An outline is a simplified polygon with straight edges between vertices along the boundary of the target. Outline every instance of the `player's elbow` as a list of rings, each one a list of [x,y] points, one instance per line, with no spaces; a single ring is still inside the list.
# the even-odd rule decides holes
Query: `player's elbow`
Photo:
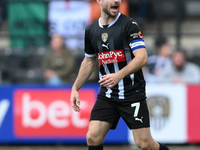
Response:
[[[148,56],[147,55],[143,55],[141,59],[142,60],[141,65],[142,63],[142,66],[146,65],[148,60]]]
[[[148,56],[145,48],[142,48],[138,50],[133,52],[135,56],[135,58],[137,58],[141,67],[142,67],[147,64]]]

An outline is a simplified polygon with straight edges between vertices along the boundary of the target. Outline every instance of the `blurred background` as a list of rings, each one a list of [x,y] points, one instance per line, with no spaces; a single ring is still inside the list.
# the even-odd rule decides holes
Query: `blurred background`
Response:
[[[87,129],[89,115],[99,89],[98,80],[98,64],[89,80],[80,92],[82,102],[82,111],[79,115],[72,111],[70,105],[70,89],[77,75],[81,62],[84,57],[84,29],[92,22],[100,17],[100,9],[98,3],[94,0],[1,0],[0,3],[0,144],[4,145],[3,149],[6,149],[5,145],[42,144],[76,144],[80,145],[85,144],[85,136]],[[136,20],[141,28],[144,38],[149,58],[147,64],[143,69],[147,84],[147,94],[151,120],[152,132],[154,138],[159,141],[168,144],[183,146],[194,144],[198,150],[200,142],[200,132],[199,128],[200,124],[200,101],[200,68],[200,0],[122,0],[120,12]],[[121,144],[134,145],[134,141],[131,136],[131,133],[121,119],[116,132],[111,130],[105,140],[105,144],[112,145]],[[134,149],[134,147],[127,146],[123,149]]]
[[[98,5],[95,0],[72,0],[63,1],[59,0],[55,1],[51,0],[38,0],[34,1],[28,0],[2,0],[0,4],[0,67],[1,75],[0,79],[2,84],[25,83],[31,84],[44,83],[45,79],[43,75],[42,64],[43,58],[51,49],[51,37],[55,34],[60,34],[63,38],[65,47],[67,47],[72,52],[73,56],[76,60],[74,63],[75,69],[71,76],[76,76],[80,63],[84,56],[84,31],[85,27],[100,16],[100,10]],[[200,65],[199,57],[200,49],[199,41],[200,39],[200,19],[199,21],[200,13],[199,8],[200,4],[199,0],[124,0],[122,3],[121,12],[135,19],[142,29],[147,49],[149,55],[156,55],[156,39],[165,38],[175,52],[181,49],[186,51],[187,59]]]

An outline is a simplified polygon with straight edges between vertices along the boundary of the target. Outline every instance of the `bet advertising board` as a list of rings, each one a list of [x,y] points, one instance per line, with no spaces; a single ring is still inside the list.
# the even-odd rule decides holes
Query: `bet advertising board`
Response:
[[[79,113],[73,111],[70,102],[70,98],[71,86],[53,87],[39,85],[29,86],[16,85],[0,86],[0,144],[14,144],[18,143],[25,144],[46,144],[50,143],[73,144],[86,144],[86,133],[87,133],[91,110],[95,102],[97,94],[99,90],[99,84],[87,84],[80,90],[81,110]],[[200,112],[200,85],[183,85],[179,84],[175,85],[169,84],[147,84],[147,99],[150,115],[151,131],[153,138],[159,142],[173,144],[200,143],[199,133],[200,119],[199,120]],[[121,118],[116,130],[110,130],[105,139],[104,144],[130,144],[134,143],[131,131],[127,127],[123,120]]]
[[[86,85],[79,91],[81,104],[81,110],[79,113],[74,111],[71,106],[70,102],[71,86],[61,87],[33,86],[1,86],[0,89],[1,92],[0,97],[0,143],[68,143],[79,143],[81,144],[86,143],[86,138],[85,138],[88,128],[91,110],[95,102],[97,94],[99,90],[99,84],[93,85]],[[126,143],[128,142],[127,138],[128,132],[125,124],[120,120],[117,130],[119,132],[110,131],[106,138],[105,143]]]

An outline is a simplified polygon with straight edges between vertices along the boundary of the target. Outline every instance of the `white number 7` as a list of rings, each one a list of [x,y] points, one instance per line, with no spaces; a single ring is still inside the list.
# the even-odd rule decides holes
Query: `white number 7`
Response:
[[[133,104],[132,102],[131,107],[137,107],[135,108],[134,117],[137,117],[139,111],[140,105],[140,103],[138,102],[134,103]]]

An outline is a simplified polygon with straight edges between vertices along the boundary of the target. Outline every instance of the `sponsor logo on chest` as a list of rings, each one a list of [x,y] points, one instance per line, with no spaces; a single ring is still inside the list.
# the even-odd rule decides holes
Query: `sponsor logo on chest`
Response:
[[[98,58],[100,65],[104,65],[113,63],[117,63],[120,62],[125,61],[125,57],[124,54],[123,49],[119,49],[121,50],[115,50],[111,51],[103,52],[98,53]]]

